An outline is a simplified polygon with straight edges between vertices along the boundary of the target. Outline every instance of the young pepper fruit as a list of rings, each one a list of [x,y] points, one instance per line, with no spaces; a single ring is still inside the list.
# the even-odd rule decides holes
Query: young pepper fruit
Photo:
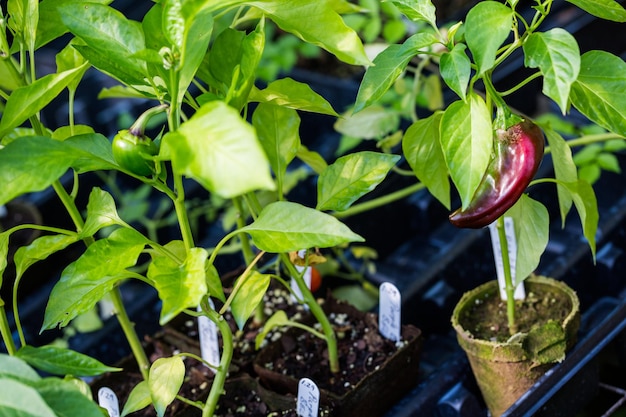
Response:
[[[459,208],[450,215],[449,219],[453,225],[462,228],[481,228],[490,224],[503,214],[516,203],[533,178],[538,169],[544,153],[545,140],[542,130],[536,125],[527,119],[512,126],[506,130],[500,130],[496,132],[495,155],[491,160],[485,173],[474,195],[467,208],[463,210]]]
[[[147,176],[156,172],[155,163],[148,157],[157,155],[159,151],[158,146],[148,137],[141,134],[137,135],[129,130],[124,129],[119,131],[115,136],[112,143],[112,150],[114,159],[120,166],[137,175],[143,176]]]

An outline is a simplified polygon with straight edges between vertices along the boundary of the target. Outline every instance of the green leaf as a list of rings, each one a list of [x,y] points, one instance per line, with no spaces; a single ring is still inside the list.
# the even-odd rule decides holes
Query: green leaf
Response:
[[[239,109],[245,105],[251,90],[254,85],[255,75],[264,47],[265,37],[263,19],[257,26],[256,30],[249,34],[229,28],[221,32],[213,43],[208,64],[208,72],[199,72],[207,82],[215,87],[232,107]]]
[[[270,104],[260,103],[255,110],[252,117],[252,122],[257,131],[258,138],[269,160],[272,169],[277,179],[278,184],[282,184],[289,164],[295,157],[300,145],[299,127],[300,129],[300,118],[296,110],[291,109]]]
[[[380,105],[373,105],[355,114],[345,115],[335,123],[335,129],[340,133],[347,136],[368,139],[380,139],[388,134],[397,130],[400,122],[398,112],[390,110]]]
[[[8,379],[0,377],[0,385],[2,388],[0,391],[0,414],[4,417],[57,417],[53,410],[47,404],[35,389],[16,380]]]
[[[569,105],[569,94],[572,83],[577,79],[580,68],[580,51],[576,39],[569,33],[561,28],[555,28],[546,32],[531,34],[523,46],[525,57],[525,66],[533,68],[540,68],[544,78],[543,85],[543,93],[554,100],[559,106],[563,114],[567,112]]]
[[[564,183],[560,182],[556,182],[565,186],[570,193],[575,205],[577,209],[584,235],[587,240],[593,256],[595,259],[596,247],[596,235],[599,218],[596,196],[591,185],[585,181],[581,180],[575,182]]]
[[[431,0],[413,1],[415,0],[392,0],[392,2],[403,14],[414,22],[425,21],[430,24],[431,27],[437,29],[436,20],[436,10]]]
[[[275,186],[270,174],[269,164],[252,126],[242,119],[238,112],[221,101],[213,101],[203,105],[187,122],[183,123],[178,131],[167,134],[163,139],[161,151],[170,152],[173,166],[176,171],[198,181],[202,186],[224,198],[230,198],[259,189],[274,190]]]
[[[0,204],[4,204],[14,198],[26,193],[44,190],[63,175],[69,168],[73,160],[72,156],[65,152],[63,144],[45,137],[34,136],[32,137],[22,137],[11,142],[0,150],[0,184]]]
[[[256,271],[252,271],[248,275],[239,277],[239,281],[243,279],[243,282],[236,292],[231,305],[232,314],[240,330],[244,327],[246,322],[251,315],[262,300],[268,288],[272,277],[268,274],[262,274]],[[236,281],[235,286],[239,285]]]
[[[66,6],[78,8],[86,0],[42,0],[39,5],[39,22],[37,27],[36,46],[37,49],[60,37],[69,31],[62,21],[58,9],[61,6]],[[92,3],[110,4],[113,0],[88,0]]]
[[[319,0],[313,2],[309,0],[267,0],[263,1],[248,1],[244,3],[257,8],[272,19],[280,28],[297,36],[306,42],[317,45],[333,54],[339,59],[349,64],[360,65],[369,65],[370,61],[365,53],[364,48],[356,32],[347,26],[341,17],[333,8],[332,2],[328,0]]]
[[[582,113],[592,121],[605,128],[615,133],[626,136],[626,97],[623,93],[623,87],[626,83],[626,63],[620,58],[605,51],[591,51],[583,54],[581,61],[581,68],[578,78],[571,87],[570,98],[573,105]]]
[[[390,45],[375,57],[373,61],[374,65],[367,68],[359,88],[354,108],[355,113],[360,111],[376,102],[386,93],[405,70],[410,60],[422,50],[434,44],[437,40],[431,33],[417,33],[409,38],[401,45]]]
[[[293,202],[274,202],[264,207],[256,220],[249,225],[238,230],[250,234],[256,246],[260,249],[272,253],[277,253],[295,251],[303,248],[318,247],[322,248],[334,246],[350,242],[365,241],[362,237],[351,231],[348,227],[332,216]]]
[[[58,72],[69,70],[77,68],[81,68],[81,73],[75,77],[75,78],[72,82],[68,84],[68,89],[75,91],[82,77],[89,67],[88,65],[84,65],[85,61],[84,57],[79,54],[77,50],[73,47],[73,43],[72,41],[56,55],[56,63]]]
[[[26,270],[36,262],[46,259],[51,255],[65,248],[79,240],[78,235],[60,235],[47,235],[41,236],[36,239],[27,246],[19,247],[15,254],[14,259],[16,267],[16,277],[21,277]]]
[[[421,119],[412,124],[405,132],[402,143],[403,153],[407,161],[418,179],[426,186],[430,193],[442,203],[446,208],[450,209],[450,185],[447,167],[439,139],[440,127],[442,112],[437,112],[425,119]]]
[[[513,218],[515,234],[517,244],[516,271],[517,282],[520,282],[528,277],[536,269],[548,243],[549,237],[549,215],[548,211],[544,205],[523,194],[520,198],[503,216]]]
[[[129,276],[127,268],[134,266],[146,243],[145,237],[133,229],[121,228],[112,232],[108,238],[99,240],[90,245],[78,259],[65,268],[58,283],[53,288],[46,308],[42,330],[53,328],[58,324],[62,327],[67,325],[73,318],[89,310],[119,282]]]
[[[0,354],[0,378],[5,380],[12,379],[20,381],[26,384],[31,385],[41,379],[37,372],[24,361],[17,357],[4,354]],[[0,390],[0,396],[2,391]]]
[[[139,23],[129,20],[120,12],[106,5],[94,3],[83,3],[80,8],[70,4],[65,4],[58,8],[62,21],[73,34],[84,42],[86,46],[75,45],[81,54],[95,66],[101,70],[128,84],[136,84],[143,83],[143,79],[146,74],[146,66],[144,61],[134,58],[135,54],[145,49],[144,37]]]
[[[89,397],[80,391],[76,384],[57,378],[46,378],[37,383],[36,388],[39,393],[45,401],[54,411],[57,417],[73,417],[77,416],[86,417],[103,417],[103,414],[99,406]]]
[[[207,262],[206,275],[206,279],[209,296],[215,297],[222,301],[226,300],[221,280],[218,272],[214,265],[209,265]]]
[[[261,330],[257,335],[255,339],[255,348],[258,350],[261,346],[265,338],[269,333],[272,330],[277,327],[281,327],[289,325],[291,323],[286,314],[284,310],[279,310],[274,313],[270,318],[265,321]]]
[[[349,154],[338,159],[332,164],[319,176],[317,186],[317,209],[342,211],[347,209],[358,199],[374,189],[377,185],[381,183],[391,169],[399,160],[400,156],[376,152],[365,151]]]
[[[81,353],[67,349],[54,346],[47,346],[35,347],[26,345],[19,349],[16,356],[28,363],[36,369],[49,373],[59,375],[90,376],[100,375],[100,373],[118,371],[122,369],[106,366],[99,361]]]
[[[124,223],[118,215],[113,197],[107,192],[97,187],[92,188],[87,206],[87,217],[83,228],[80,233],[81,238],[95,235],[96,232],[105,227],[113,225],[123,225]]]
[[[5,105],[0,123],[0,137],[4,136],[12,129],[19,126],[30,117],[34,115],[46,106],[55,98],[72,82],[84,72],[84,66],[54,74],[50,74],[40,78],[31,84],[15,89],[9,97]]]
[[[451,177],[460,195],[463,209],[467,207],[473,196],[482,178],[491,158],[491,152],[493,145],[493,133],[490,113],[483,99],[477,95],[472,93],[468,97],[468,101],[458,101],[451,104],[445,111],[441,120],[440,139],[445,160]]]
[[[165,324],[185,309],[197,306],[208,290],[206,280],[205,265],[208,255],[207,251],[201,248],[192,248],[186,255],[184,246],[181,241],[173,241],[164,247],[184,262],[176,260],[157,252],[152,252],[152,262],[148,269],[148,276],[154,283],[163,304],[160,317],[160,324]]]
[[[556,179],[563,182],[576,182],[578,178],[576,166],[573,159],[571,149],[565,140],[558,133],[551,129],[543,127],[550,147],[552,155],[552,161],[554,168]],[[564,227],[566,217],[572,205],[572,200],[569,192],[557,183],[557,192],[562,223]]]
[[[250,101],[273,104],[298,110],[334,116],[339,116],[328,101],[311,89],[309,85],[305,83],[299,82],[287,77],[271,82],[264,90],[253,89],[250,96]]]
[[[298,150],[297,157],[311,168],[315,173],[319,174],[325,170],[328,165],[322,156],[318,152],[309,150],[305,145],[301,145]]]
[[[471,73],[471,63],[465,52],[466,46],[458,42],[450,52],[447,52],[442,55],[440,61],[440,69],[441,75],[446,84],[462,99],[465,100],[468,85]]]
[[[573,4],[591,14],[600,18],[617,22],[626,22],[626,9],[615,0],[567,0],[568,2]]]
[[[478,67],[478,75],[480,75],[494,66],[497,52],[500,47],[510,34],[512,26],[514,12],[508,7],[495,1],[482,1],[477,4],[467,13],[465,25],[465,36],[467,44]]]
[[[151,366],[149,373],[148,383],[153,404],[159,417],[163,416],[167,407],[175,398],[182,385],[185,374],[185,366],[181,357],[176,356],[167,358],[159,358]]]
[[[3,280],[3,275],[8,263],[7,259],[8,255],[8,247],[10,235],[9,231],[5,232],[1,232],[0,235],[0,288]],[[0,306],[4,305],[0,300]],[[1,301],[1,296],[0,299]]]
[[[146,380],[140,382],[132,389],[126,402],[121,413],[121,417],[123,417],[134,412],[144,409],[152,403],[152,400],[148,383]]]
[[[75,158],[72,164],[72,168],[78,173],[82,173],[100,170],[120,169],[112,154],[111,143],[106,137],[100,134],[88,133],[86,134],[78,134],[67,139],[63,142],[66,147],[66,152]]]

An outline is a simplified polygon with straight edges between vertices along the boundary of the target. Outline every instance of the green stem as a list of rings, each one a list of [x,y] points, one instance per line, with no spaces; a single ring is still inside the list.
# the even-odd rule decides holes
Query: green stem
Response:
[[[174,175],[176,198],[172,201],[174,202],[175,210],[178,220],[183,241],[187,252],[194,247],[194,241],[185,204],[185,194],[181,175]]]
[[[202,417],[209,417],[213,416],[219,399],[222,394],[225,380],[227,376],[233,353],[233,339],[231,330],[229,325],[225,319],[207,305],[203,305],[203,309],[205,313],[216,325],[222,336],[223,347],[219,367],[214,378],[209,395],[205,403],[202,413]]]
[[[321,307],[318,303],[308,287],[285,253],[281,253],[280,258],[297,284],[306,304],[313,315],[321,326],[324,334],[328,349],[329,363],[331,372],[335,374],[340,371],[338,356],[337,343],[336,335],[331,323]]]
[[[134,328],[134,324],[130,320],[123,304],[121,293],[118,286],[110,291],[110,295],[115,309],[115,314],[126,337],[130,346],[132,352],[138,364],[141,373],[144,380],[147,380],[150,366],[149,360],[147,358],[145,352]]]
[[[517,333],[517,326],[515,320],[515,301],[514,297],[515,289],[514,284],[512,280],[512,276],[509,255],[508,244],[504,224],[504,218],[501,216],[497,221],[496,227],[498,232],[498,236],[500,241],[500,245],[504,275],[508,323],[509,327],[509,331],[511,335]]]
[[[332,213],[337,218],[344,218],[374,209],[388,204],[406,197],[425,188],[424,183],[417,183],[396,191],[374,199],[358,204],[352,206],[345,211]]]
[[[568,140],[566,141],[567,145],[571,148],[582,146],[595,143],[604,142],[615,139],[626,139],[626,137],[613,133],[608,132],[608,133],[593,134],[589,135],[585,135],[575,139]],[[545,155],[551,152],[550,146],[547,146],[544,151]]]
[[[4,306],[4,301],[0,300],[0,333],[5,344],[8,354],[14,356],[17,350],[14,342],[6,314]]]
[[[112,301],[116,310],[116,316],[131,348],[133,354],[144,379],[148,377],[149,361],[141,344],[141,342],[129,318],[124,306],[119,288],[114,288],[110,293]],[[76,227],[79,232],[84,228],[84,221],[73,199],[67,193],[58,179],[57,181],[53,183],[53,187],[73,221]],[[93,237],[83,239],[88,247],[93,241]]]

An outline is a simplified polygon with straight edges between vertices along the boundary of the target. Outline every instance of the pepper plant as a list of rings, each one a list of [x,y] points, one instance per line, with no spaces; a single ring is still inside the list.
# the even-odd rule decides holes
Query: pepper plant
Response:
[[[549,214],[544,204],[523,193],[529,185],[548,182],[556,185],[560,213],[563,225],[572,205],[576,207],[584,235],[594,256],[598,214],[595,194],[590,184],[579,176],[572,155],[572,148],[598,142],[624,139],[626,135],[626,101],[620,92],[626,84],[626,63],[619,57],[599,49],[582,53],[573,35],[559,27],[544,29],[542,25],[553,9],[553,0],[533,0],[530,16],[521,15],[518,0],[481,1],[469,10],[464,20],[452,25],[439,26],[435,16],[435,8],[430,1],[390,0],[412,21],[427,24],[429,29],[418,32],[400,43],[390,45],[376,57],[364,75],[354,107],[356,115],[379,104],[398,83],[413,82],[413,102],[428,71],[437,69],[440,78],[455,95],[455,99],[425,117],[418,117],[413,105],[410,124],[401,138],[402,151],[419,182],[407,188],[410,193],[423,186],[448,209],[452,209],[452,196],[458,196],[460,207],[449,218],[456,226],[480,228],[495,221],[502,243],[502,255],[506,279],[507,308],[510,332],[515,333],[515,307],[513,294],[516,286],[536,268],[549,239]],[[507,96],[524,89],[531,80],[542,79],[542,93],[554,102],[564,116],[574,107],[604,131],[565,140],[549,123],[534,123],[530,116],[516,113],[507,102]],[[497,91],[493,79],[499,68],[509,63],[521,51],[525,67],[534,70],[527,78],[505,91]],[[567,0],[572,4],[599,18],[619,22],[626,22],[626,10],[616,1]],[[513,218],[517,243],[515,271],[517,279],[513,283],[503,224],[503,216]],[[547,140],[546,152],[552,155],[554,178],[538,178],[533,180],[544,152],[544,133]]]
[[[273,275],[257,270],[262,253],[276,253],[283,269],[297,281],[303,300],[321,325],[333,373],[339,370],[334,330],[287,254],[303,249],[331,247],[364,240],[326,211],[344,209],[378,184],[399,157],[376,153],[362,154],[330,165],[318,154],[302,145],[299,133],[300,111],[339,116],[329,103],[307,85],[288,78],[278,79],[261,89],[255,85],[257,68],[264,51],[266,20],[306,42],[318,46],[350,65],[370,65],[357,33],[345,24],[339,12],[354,10],[345,1],[215,0],[164,0],[148,3],[148,12],[137,22],[109,5],[112,1],[50,0],[9,0],[0,20],[0,93],[4,104],[0,124],[0,205],[31,192],[51,189],[61,201],[74,225],[70,228],[22,225],[0,233],[1,271],[7,269],[6,254],[11,234],[23,228],[36,228],[45,233],[15,255],[16,278],[13,284],[13,310],[18,338],[14,341],[3,303],[0,299],[0,328],[8,356],[0,356],[4,364],[0,373],[0,410],[40,416],[69,415],[100,415],[100,410],[70,384],[56,387],[58,380],[35,378],[32,368],[58,375],[93,375],[114,369],[77,352],[53,346],[32,346],[26,339],[20,322],[18,292],[24,273],[31,265],[73,245],[82,244],[84,249],[78,258],[64,268],[48,299],[41,331],[65,326],[108,296],[145,381],[135,388],[134,400],[125,413],[152,403],[161,416],[183,383],[184,368],[180,355],[150,364],[122,301],[123,282],[133,278],[155,288],[162,303],[159,323],[164,324],[180,313],[208,316],[216,324],[224,342],[220,364],[209,364],[216,372],[208,398],[204,404],[189,403],[202,409],[202,416],[211,416],[221,395],[233,349],[231,331],[223,316],[229,307],[241,328],[260,303]],[[113,195],[102,186],[87,190],[88,204],[80,208],[78,198],[84,178],[95,172],[112,172],[127,176],[171,200],[181,237],[164,243],[129,223],[119,215]],[[74,123],[74,102],[84,73],[95,68],[118,82],[116,86],[100,91],[100,97],[137,98],[151,103],[133,125],[121,130],[114,138],[105,137],[91,126]],[[239,214],[236,227],[228,231],[215,247],[200,247],[191,229],[186,202],[187,184],[192,181],[220,198],[230,200]],[[287,200],[288,167],[298,159],[313,173],[323,172],[319,206],[312,208]],[[214,262],[227,243],[237,241],[246,267],[227,298]],[[68,94],[67,124],[49,127],[42,116],[57,97]],[[56,72],[38,74],[39,52],[52,41],[66,45],[56,55]],[[151,117],[166,114],[167,120],[157,137],[148,137],[145,128]],[[51,392],[62,390],[67,401],[55,401]],[[351,168],[355,177],[341,176]],[[222,302],[216,309],[209,299]]]

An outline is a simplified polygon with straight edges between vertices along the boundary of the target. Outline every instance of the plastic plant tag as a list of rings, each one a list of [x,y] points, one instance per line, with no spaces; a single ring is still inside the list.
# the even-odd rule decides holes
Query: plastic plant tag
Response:
[[[106,387],[101,387],[98,391],[98,402],[99,406],[105,409],[108,413],[109,417],[120,417],[119,403],[118,399],[116,395],[110,388]]]
[[[201,355],[202,359],[209,363],[212,367],[208,367],[213,371],[213,367],[217,367],[220,362],[220,355],[217,325],[207,317],[203,315],[198,317],[198,327]],[[210,308],[214,308],[214,305],[211,299],[209,299]],[[201,307],[198,307],[198,311],[201,311]]]
[[[401,295],[396,286],[386,281],[385,283],[381,284],[379,290],[379,331],[384,337],[395,342],[400,341],[401,335]]]
[[[514,227],[514,220],[510,217],[504,217],[504,227],[509,257],[509,261],[511,272],[511,276],[514,287],[515,285],[514,299],[519,300],[523,300],[526,296],[523,282],[516,283],[516,267],[517,245]],[[501,245],[497,228],[496,222],[492,222],[489,226],[490,233],[496,268],[498,282],[500,290],[500,296],[502,300],[506,300],[504,269],[502,257]]]
[[[300,417],[317,417],[318,414],[320,395],[319,389],[315,383],[309,378],[301,378],[298,385],[297,402],[297,415]]]
[[[303,278],[308,288],[311,288],[312,272],[311,267],[307,267],[295,265],[296,270],[301,274],[304,270]],[[292,291],[292,298],[295,302],[300,303],[303,299],[303,295],[294,278],[291,278],[290,284]],[[299,250],[297,255],[303,259],[306,255],[306,250]],[[304,309],[308,309],[308,305],[303,304]]]

